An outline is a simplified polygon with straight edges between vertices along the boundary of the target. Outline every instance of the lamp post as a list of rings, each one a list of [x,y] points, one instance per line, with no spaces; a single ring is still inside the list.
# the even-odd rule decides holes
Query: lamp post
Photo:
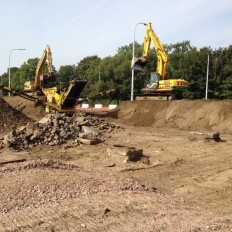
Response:
[[[16,50],[21,50],[19,51],[23,50],[27,50],[25,49],[12,49],[9,54],[9,74],[8,85],[10,89],[11,85],[11,74],[10,70],[11,68],[11,53]],[[9,91],[8,96],[10,96],[10,92]]]
[[[146,26],[148,24],[144,23],[137,23],[135,27],[134,32],[133,43],[132,62],[134,62],[135,44],[135,34],[137,26],[141,24],[142,25]],[[131,87],[131,101],[135,100],[134,99],[134,70],[132,67],[132,72]]]
[[[0,91],[0,95],[2,98],[3,95],[2,88]],[[1,87],[2,85],[2,76],[1,78]]]
[[[205,96],[205,100],[209,99],[208,98],[208,82],[209,68],[209,55],[208,53],[207,66],[207,70],[206,83],[206,87]]]

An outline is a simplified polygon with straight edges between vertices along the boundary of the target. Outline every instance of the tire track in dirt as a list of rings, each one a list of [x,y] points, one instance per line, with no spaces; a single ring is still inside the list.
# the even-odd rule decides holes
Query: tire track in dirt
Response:
[[[191,211],[182,205],[178,205],[178,202],[170,199],[167,202],[165,196],[158,194],[156,198],[153,193],[143,193],[135,194],[128,192],[122,192],[108,195],[102,194],[90,197],[84,197],[80,199],[74,199],[70,201],[64,201],[58,204],[51,204],[41,207],[43,208],[26,209],[9,213],[9,215],[1,215],[1,222],[6,222],[7,226],[2,226],[3,231],[65,231],[153,231],[191,231],[189,230],[213,231],[216,227],[222,231],[229,231],[230,227],[225,227],[224,220],[213,218],[209,213],[198,210]],[[110,210],[104,214],[106,208]],[[194,217],[194,221],[190,220]]]

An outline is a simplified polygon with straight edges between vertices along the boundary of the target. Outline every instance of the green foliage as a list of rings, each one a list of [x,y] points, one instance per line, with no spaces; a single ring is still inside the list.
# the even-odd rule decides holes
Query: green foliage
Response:
[[[57,81],[59,85],[59,86],[61,89],[65,89],[65,88],[67,89],[69,85],[69,82],[74,79],[75,79],[74,72],[75,74],[74,70],[75,72],[75,66],[73,65],[64,65],[66,66],[61,66],[57,74],[56,75]]]
[[[164,47],[168,54],[169,62],[168,60],[166,79],[182,78],[188,81],[189,85],[188,91],[185,93],[185,97],[191,99],[199,99],[204,98],[206,86],[207,60],[208,54],[210,58],[209,68],[208,97],[214,99],[232,99],[232,44],[226,48],[213,49],[209,47],[205,47],[198,49],[190,44],[190,41],[184,41],[179,43],[166,45]],[[132,49],[133,44],[119,47],[116,54],[102,59],[95,55],[85,57],[76,65],[69,65],[61,66],[57,74],[57,83],[63,88],[67,88],[71,79],[86,79],[88,83],[81,96],[82,97],[91,96],[103,91],[110,89],[116,89],[114,93],[95,99],[93,102],[109,102],[118,104],[121,101],[130,99],[131,91],[131,71]],[[27,60],[20,68],[11,67],[11,86],[16,89],[23,90],[24,83],[29,80],[34,80],[36,69],[39,59],[37,58]],[[157,60],[155,50],[151,49],[148,63],[143,71],[134,71],[134,88],[135,94],[140,93],[141,89],[145,87],[149,79],[149,73],[156,70]],[[140,57],[142,54],[143,46],[135,42],[135,57]],[[3,85],[8,85],[8,71],[0,77]],[[46,65],[43,72],[47,71]]]

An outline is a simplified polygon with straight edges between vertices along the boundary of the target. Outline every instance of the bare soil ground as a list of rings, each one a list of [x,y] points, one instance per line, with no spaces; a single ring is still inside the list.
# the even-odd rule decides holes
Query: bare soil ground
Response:
[[[231,157],[232,137],[232,101],[151,101],[149,102],[124,102],[115,110],[106,115],[98,114],[107,120],[124,128],[116,133],[107,133],[102,136],[103,142],[97,145],[82,145],[66,148],[62,146],[39,146],[27,151],[15,152],[6,148],[0,149],[0,161],[5,161],[25,158],[28,161],[0,165],[0,231],[232,231],[232,161]],[[23,122],[16,119],[27,116],[24,120],[38,119],[44,116],[44,111],[40,108],[34,108],[33,104],[17,98],[6,98],[1,103],[2,122],[0,126],[3,134],[9,132],[12,127],[4,127],[6,115],[13,115],[11,121],[14,126]],[[143,149],[144,156],[139,162],[124,162],[125,156],[109,154],[109,149],[115,149],[115,145],[134,147],[138,149]],[[190,131],[212,132],[219,132],[222,142],[211,140],[188,140]],[[20,110],[13,114],[9,114],[13,110]],[[13,108],[9,108],[9,103]]]

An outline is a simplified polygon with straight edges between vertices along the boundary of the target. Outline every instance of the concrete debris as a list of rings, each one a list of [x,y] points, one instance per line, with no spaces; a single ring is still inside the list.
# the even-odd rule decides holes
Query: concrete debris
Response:
[[[72,116],[67,116],[66,114],[56,113],[54,114],[49,114],[37,122],[30,122],[25,126],[21,126],[13,130],[2,138],[2,144],[7,147],[20,151],[21,150],[26,150],[41,144],[45,144],[50,146],[54,146],[64,144],[69,144],[77,145],[81,144],[93,145],[97,144],[101,142],[100,136],[104,133],[111,133],[118,130],[123,129],[119,126],[114,125],[103,120],[96,116],[91,116],[84,113],[80,113]]]
[[[214,132],[210,133],[194,132],[190,132],[189,137],[188,135],[189,140],[198,141],[202,141],[213,140],[217,142],[220,142],[221,141],[220,136],[218,132],[216,133],[212,133]]]
[[[143,156],[143,150],[141,149],[137,149],[133,147],[130,147],[118,145],[114,145],[114,147],[112,148],[108,148],[107,151],[108,155],[113,156],[119,156],[117,155],[125,156],[125,160],[122,162],[131,162],[129,161],[135,162],[140,161]]]
[[[88,139],[78,138],[78,142],[79,141],[83,144],[90,145],[94,145],[98,144],[102,142],[101,140],[97,138],[95,139]]]

